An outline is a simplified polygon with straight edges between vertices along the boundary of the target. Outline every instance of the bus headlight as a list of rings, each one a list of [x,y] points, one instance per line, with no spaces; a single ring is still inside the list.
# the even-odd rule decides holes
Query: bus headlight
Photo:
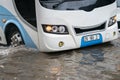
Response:
[[[66,30],[67,29],[63,26],[59,26],[59,31],[60,33],[64,33]]]
[[[58,27],[56,26],[51,26],[52,30],[50,30],[54,33],[58,32]],[[46,28],[47,28],[47,27],[46,26]]]
[[[43,31],[47,33],[60,34],[68,34],[68,30],[66,26],[62,25],[42,25]]]
[[[116,15],[112,17],[111,17],[109,21],[108,27],[109,27],[116,23],[117,19]]]

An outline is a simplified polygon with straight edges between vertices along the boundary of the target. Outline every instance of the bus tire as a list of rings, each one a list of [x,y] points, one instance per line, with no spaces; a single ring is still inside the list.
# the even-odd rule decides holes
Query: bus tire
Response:
[[[9,30],[6,31],[6,36],[7,34],[6,39],[7,37],[7,42],[8,46],[15,47],[22,45],[24,45],[24,42],[21,34],[17,27],[16,28],[13,24],[10,29],[9,27]]]

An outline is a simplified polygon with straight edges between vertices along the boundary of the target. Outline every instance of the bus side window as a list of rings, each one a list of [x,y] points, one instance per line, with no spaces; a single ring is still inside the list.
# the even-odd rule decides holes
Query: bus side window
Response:
[[[20,14],[24,19],[35,27],[37,27],[36,22],[36,18],[35,5],[35,0],[15,0],[15,2],[17,9]]]

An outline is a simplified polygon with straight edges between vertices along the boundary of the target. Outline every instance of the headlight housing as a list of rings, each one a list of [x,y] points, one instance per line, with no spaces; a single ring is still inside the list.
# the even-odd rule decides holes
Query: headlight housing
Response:
[[[115,24],[117,20],[116,14],[115,16],[111,17],[109,21],[108,26],[109,27]]]
[[[58,34],[69,34],[67,27],[63,25],[44,25],[46,24],[42,25],[43,31],[47,33]]]

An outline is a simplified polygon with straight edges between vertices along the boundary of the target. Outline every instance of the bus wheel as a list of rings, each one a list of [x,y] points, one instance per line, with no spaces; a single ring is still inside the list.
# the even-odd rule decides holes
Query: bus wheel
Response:
[[[23,41],[21,36],[19,32],[14,32],[11,36],[10,40],[11,39],[10,45],[11,44],[12,47],[15,47],[23,44]]]
[[[15,47],[22,45],[24,45],[24,42],[20,33],[18,29],[14,27],[10,29],[10,33],[9,31],[7,37],[8,46]]]

